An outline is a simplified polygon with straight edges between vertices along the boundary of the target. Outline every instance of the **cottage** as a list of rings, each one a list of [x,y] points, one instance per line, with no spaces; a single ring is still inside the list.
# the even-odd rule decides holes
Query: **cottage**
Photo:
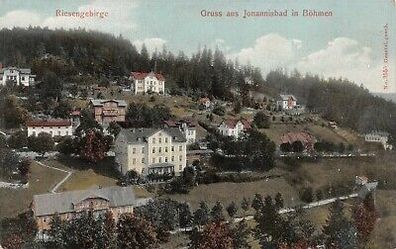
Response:
[[[152,93],[165,94],[165,77],[161,74],[152,72],[148,73],[140,72],[132,72],[130,75],[129,80],[131,80],[132,81],[131,88],[134,93],[135,94]]]
[[[62,137],[65,136],[71,136],[73,133],[72,123],[71,120],[59,119],[38,119],[34,120],[31,120],[26,123],[28,132],[28,136],[36,136],[40,133],[44,132],[49,134],[53,137],[58,136]]]
[[[239,120],[233,120],[231,119],[227,120],[223,120],[218,127],[218,132],[224,136],[231,136],[237,139],[241,138],[243,134],[246,130],[251,129],[251,125],[248,121],[243,119]]]
[[[164,127],[167,128],[178,128],[184,135],[186,139],[188,144],[190,144],[195,143],[196,139],[196,123],[190,120],[185,119],[177,121],[169,120],[164,121]]]
[[[117,221],[122,214],[129,213],[133,213],[134,207],[144,205],[149,199],[137,199],[132,187],[124,187],[112,186],[114,187],[101,188],[97,188],[85,190],[71,191],[59,193],[51,193],[36,195],[33,196],[33,201],[31,205],[35,221],[36,219],[38,230],[38,237],[42,239],[50,228],[51,221],[56,213],[63,220],[70,220],[77,216],[81,213],[89,210],[93,212],[95,216],[106,213],[108,211],[112,213],[115,220]]]
[[[125,175],[128,171],[133,170],[145,176],[152,174],[169,174],[174,173],[179,176],[186,166],[186,147],[187,145],[185,135],[177,128],[165,128],[161,129],[147,128],[140,128],[138,129],[122,129],[116,139],[114,148],[115,156],[115,160],[118,165],[118,170]]]
[[[383,146],[385,150],[392,150],[393,148],[394,147],[390,144],[388,144],[389,137],[389,133],[385,132],[377,131],[372,131],[372,132],[365,134],[364,137],[366,142],[381,143]]]
[[[24,68],[10,67],[2,68],[2,66],[0,63],[0,85],[6,85],[7,81],[14,82],[16,85],[28,87],[34,84],[34,82],[36,75],[35,75],[31,73],[31,69]]]
[[[107,125],[112,122],[124,122],[125,120],[125,116],[126,112],[127,104],[124,100],[113,100],[115,99],[108,100],[98,99],[94,99],[90,101],[90,108],[97,122],[102,125]]]
[[[297,99],[292,95],[280,95],[280,97],[278,101],[277,100],[277,105],[280,110],[291,110],[296,107],[297,103]]]
[[[304,151],[313,151],[314,149],[314,145],[316,142],[316,138],[312,135],[308,133],[304,132],[288,132],[290,133],[283,134],[281,137],[280,141],[280,145],[286,144],[293,145],[293,143],[297,142],[301,142]]]
[[[204,110],[208,109],[212,107],[212,103],[209,98],[205,97],[206,98],[200,98],[198,101],[199,107],[202,111],[202,109]]]

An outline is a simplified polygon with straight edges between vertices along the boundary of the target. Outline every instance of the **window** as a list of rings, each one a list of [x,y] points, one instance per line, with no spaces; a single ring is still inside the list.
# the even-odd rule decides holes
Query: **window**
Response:
[[[152,148],[152,153],[155,153],[155,147]]]
[[[166,162],[168,162],[168,158],[166,156],[164,160]]]
[[[182,161],[182,155],[179,156],[179,161]]]
[[[68,130],[67,132],[66,130],[66,136],[70,135],[69,134]]]
[[[159,147],[158,150],[159,153],[163,152],[162,151],[162,147]]]
[[[134,159],[132,161],[134,162],[132,162],[134,166],[136,163],[136,158],[132,158]]]
[[[144,154],[144,147],[141,148],[141,153]]]
[[[154,143],[156,143],[156,139],[154,138],[152,138],[152,143],[156,144]]]
[[[143,157],[141,160],[141,163],[145,163],[145,161]]]
[[[152,163],[155,163],[155,158],[152,158]]]
[[[174,152],[174,146],[172,146],[171,149],[172,152]]]
[[[182,151],[182,148],[184,147],[180,146],[179,147],[179,151]]]
[[[183,170],[182,169],[182,165],[180,163],[179,167],[179,171]]]
[[[136,154],[136,148],[134,148],[136,147],[132,148],[132,154]]]
[[[62,135],[61,134],[61,131],[58,131],[58,136]]]
[[[172,163],[174,160],[174,156],[172,156],[171,159]]]
[[[168,138],[166,136],[165,141],[165,143],[168,143]]]
[[[163,142],[162,141],[162,138],[159,138],[159,143]]]
[[[168,152],[168,147],[165,147],[165,152]]]
[[[36,132],[34,130],[32,133],[33,136],[36,136]]]
[[[162,163],[162,157],[159,157],[159,163]]]

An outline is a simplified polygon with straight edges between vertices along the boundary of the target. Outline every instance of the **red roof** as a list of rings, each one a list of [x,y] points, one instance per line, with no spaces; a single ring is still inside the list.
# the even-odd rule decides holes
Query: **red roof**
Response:
[[[81,111],[79,110],[75,110],[71,112],[70,115],[73,116],[81,116]]]
[[[162,74],[150,72],[151,73],[139,72],[131,72],[130,76],[137,80],[142,80],[146,78],[146,77],[150,75],[155,76],[158,80],[163,81],[165,81],[165,77]]]
[[[285,143],[290,143],[290,144],[296,141],[300,141],[304,144],[313,143],[315,142],[315,137],[310,134],[303,132],[291,132],[289,133],[283,134],[280,139],[282,144]]]
[[[240,120],[244,127],[244,129],[250,129],[251,127],[250,122],[246,121],[248,120],[243,119],[239,120],[232,119],[228,119],[223,121],[228,128],[230,128],[234,129]]]
[[[32,120],[27,122],[27,126],[34,127],[50,127],[67,126],[71,126],[71,122],[70,120],[58,119],[49,119],[47,120]]]

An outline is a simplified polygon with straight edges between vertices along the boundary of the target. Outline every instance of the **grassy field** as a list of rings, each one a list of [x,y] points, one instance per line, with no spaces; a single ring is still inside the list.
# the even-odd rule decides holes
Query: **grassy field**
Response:
[[[203,184],[196,187],[187,195],[183,194],[167,195],[163,196],[182,202],[186,202],[190,203],[193,209],[196,209],[201,201],[205,201],[211,208],[218,200],[225,206],[226,206],[233,201],[240,205],[241,200],[245,197],[251,200],[257,192],[263,196],[270,195],[274,197],[279,191],[281,193],[284,199],[285,205],[295,205],[299,204],[298,195],[292,187],[282,178],[278,178],[276,179],[262,180],[254,182],[238,183],[231,183],[227,182],[210,184],[207,185]]]
[[[0,219],[4,217],[9,217],[16,216],[17,214],[27,210],[32,200],[33,195],[38,194],[45,193],[49,191],[58,182],[66,176],[66,173],[55,170],[41,166],[34,162],[33,162],[31,166],[31,173],[29,181],[29,187],[26,189],[19,189],[15,190],[7,189],[0,188],[0,194],[1,198],[0,205]]]
[[[103,187],[116,186],[118,181],[117,174],[112,167],[112,161],[108,160],[103,161],[97,164],[93,168],[93,165],[88,164],[78,159],[72,158],[63,158],[56,160],[48,160],[44,162],[47,165],[63,169],[70,171],[74,171],[72,175],[66,182],[62,184],[58,190],[60,192],[66,191],[81,190],[98,187],[99,186]],[[150,197],[152,196],[145,188],[139,187],[135,187],[135,193],[137,197]]]

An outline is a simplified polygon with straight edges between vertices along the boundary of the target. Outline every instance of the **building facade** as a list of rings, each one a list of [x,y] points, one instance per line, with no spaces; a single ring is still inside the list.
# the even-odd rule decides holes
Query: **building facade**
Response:
[[[73,134],[73,128],[71,120],[57,119],[47,119],[49,120],[41,119],[37,119],[35,120],[31,120],[26,123],[28,132],[28,136],[36,136],[40,133],[47,133],[51,135],[52,137],[61,136],[59,137],[68,136],[72,136]]]
[[[190,144],[195,143],[196,139],[196,126],[195,122],[187,120],[183,120],[175,121],[171,120],[168,120],[164,121],[164,127],[167,128],[178,128],[184,135],[188,144]]]
[[[124,100],[111,100],[95,99],[90,101],[90,108],[93,114],[95,119],[99,124],[103,125],[107,125],[112,122],[124,122],[125,120],[125,116],[126,112],[127,104]]]
[[[394,147],[390,144],[388,144],[389,138],[389,133],[385,132],[376,131],[372,131],[372,132],[365,134],[364,137],[366,142],[381,143],[385,150],[392,150],[393,148]]]
[[[131,88],[134,93],[135,94],[152,93],[165,94],[165,79],[163,75],[158,73],[150,72],[151,73],[137,72],[132,72],[129,78],[132,82],[131,84]]]
[[[71,191],[58,193],[53,193],[34,195],[31,207],[35,219],[37,224],[39,238],[43,238],[50,227],[51,221],[56,214],[63,220],[70,220],[78,216],[83,212],[92,211],[95,216],[96,217],[107,212],[111,212],[116,222],[122,214],[129,213],[133,213],[134,207],[144,205],[149,199],[138,199],[136,198],[132,187],[124,187],[112,186],[114,187],[88,189],[88,190]]]
[[[33,85],[35,80],[36,75],[31,74],[31,69],[13,67],[9,67],[5,68],[0,67],[0,81],[1,85],[6,85],[7,81],[9,81],[13,82],[17,85],[19,86],[23,86],[27,87]]]
[[[155,128],[141,128],[137,129],[122,129],[116,138],[114,148],[115,156],[115,160],[118,165],[118,169],[124,176],[129,170],[134,170],[138,173],[144,176],[155,174],[175,173],[175,175],[179,175],[183,171],[186,166],[186,139],[179,129],[175,128],[153,129]]]
[[[223,120],[218,127],[218,130],[221,135],[235,137],[233,138],[237,139],[241,138],[245,131],[249,129],[251,129],[251,127],[250,123],[246,120],[240,119],[242,120]]]
[[[296,107],[297,103],[297,99],[292,95],[280,95],[280,99],[277,101],[277,105],[279,109],[284,110],[291,110]]]

